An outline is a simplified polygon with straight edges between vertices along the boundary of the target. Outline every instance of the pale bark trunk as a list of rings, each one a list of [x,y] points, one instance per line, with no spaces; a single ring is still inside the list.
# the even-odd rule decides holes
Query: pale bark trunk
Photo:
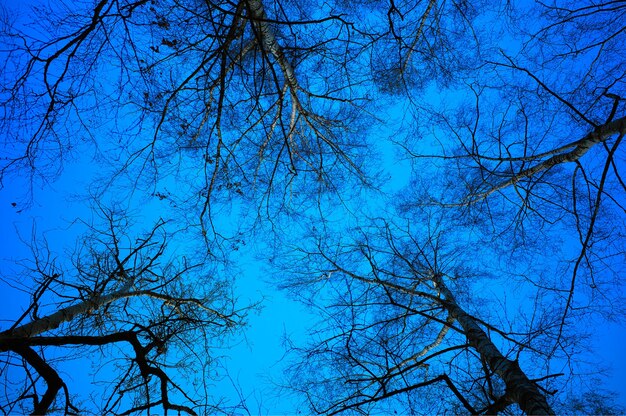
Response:
[[[298,88],[298,83],[292,66],[287,60],[281,47],[276,38],[273,30],[267,22],[267,16],[265,12],[263,4],[261,0],[248,0],[247,2],[250,15],[257,30],[264,49],[272,55],[280,67],[282,72],[289,87],[292,95],[295,95]]]
[[[555,414],[538,388],[526,375],[520,368],[517,362],[507,359],[497,348],[486,333],[480,328],[475,319],[459,306],[454,297],[439,274],[433,274],[431,278],[435,287],[440,293],[442,297],[443,305],[461,326],[470,344],[480,355],[489,366],[492,371],[500,376],[506,385],[506,396],[512,402],[518,403],[523,412],[530,415],[551,415]]]
[[[470,205],[486,198],[492,194],[498,191],[515,184],[525,178],[529,178],[540,172],[548,169],[560,164],[564,163],[577,161],[595,145],[603,142],[613,135],[626,133],[626,116],[600,126],[595,129],[584,137],[568,146],[574,148],[570,152],[557,154],[544,161],[513,175],[512,177],[507,180],[493,186],[489,190],[473,196],[470,196],[468,201],[462,205]]]
[[[10,337],[15,338],[29,337],[36,336],[48,331],[55,329],[64,323],[73,320],[75,316],[88,313],[96,310],[101,307],[127,296],[134,283],[133,279],[129,279],[127,283],[117,291],[61,309],[49,315],[35,320],[11,330],[4,331],[0,333],[0,338]]]
[[[402,73],[405,73],[408,65],[409,65],[412,54],[415,52],[415,47],[417,43],[422,35],[424,26],[427,19],[437,0],[429,0],[427,7],[420,20],[417,32],[415,36],[413,41],[410,46],[407,54],[402,65]]]

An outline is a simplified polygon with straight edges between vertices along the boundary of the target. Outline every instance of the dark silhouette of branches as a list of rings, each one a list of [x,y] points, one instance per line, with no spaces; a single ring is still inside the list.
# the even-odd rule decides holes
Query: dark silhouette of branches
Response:
[[[384,91],[422,84],[433,77],[449,83],[455,73],[475,64],[459,45],[466,32],[475,44],[472,25],[480,7],[478,3],[392,2],[388,5],[336,3],[318,12],[315,4],[265,3],[255,0],[228,2],[103,0],[92,6],[85,4],[73,11],[40,9],[54,25],[47,36],[36,38],[18,24],[4,26],[3,35],[8,47],[1,102],[6,115],[1,125],[7,155],[0,166],[0,185],[10,175],[22,172],[48,181],[61,171],[64,161],[85,147],[111,168],[103,175],[99,190],[124,183],[135,192],[140,188],[166,198],[181,210],[193,210],[204,236],[221,234],[214,220],[220,205],[242,200],[251,203],[267,221],[299,199],[309,205],[318,195],[353,189],[348,185],[373,186],[374,169],[364,169],[364,157],[373,150],[367,145],[366,134],[377,104],[369,92],[373,85]],[[185,182],[187,192],[171,192],[170,179]],[[362,20],[363,12],[377,18]]]
[[[197,381],[191,373],[183,377],[182,369],[188,367],[201,369],[210,360],[211,348],[226,341],[226,337],[241,325],[246,310],[237,310],[225,284],[212,275],[206,264],[194,263],[187,259],[169,260],[167,227],[165,221],[158,222],[148,233],[133,239],[128,233],[128,220],[111,211],[103,210],[104,228],[96,228],[80,243],[81,247],[69,265],[50,260],[46,246],[33,246],[35,258],[29,260],[25,286],[32,288],[32,302],[15,322],[0,333],[0,344],[5,388],[2,403],[2,412],[43,414],[55,411],[77,414],[88,409],[102,413],[130,414],[155,409],[193,414],[210,410],[210,398],[199,396],[197,391],[189,391],[190,381],[197,382],[207,376],[201,370]],[[64,361],[87,360],[100,367],[106,359],[116,363],[104,380],[108,386],[102,403],[93,402],[93,407],[81,408],[62,374]],[[58,359],[51,358],[71,351],[71,355]],[[199,356],[197,348],[205,349]]]
[[[360,156],[367,151],[358,133],[363,123],[357,120],[366,101],[352,92],[361,80],[352,80],[351,69],[361,47],[349,40],[355,34],[352,24],[336,13],[313,19],[314,10],[295,9],[289,4],[269,8],[260,1],[216,2],[155,2],[104,0],[91,9],[87,6],[66,16],[57,9],[58,23],[48,39],[38,40],[19,28],[4,28],[9,48],[1,101],[6,115],[1,125],[8,154],[0,167],[0,180],[19,171],[48,178],[57,174],[65,158],[85,140],[97,149],[94,156],[113,161],[103,186],[127,176],[133,189],[144,188],[164,196],[160,182],[174,175],[188,183],[188,192],[167,195],[177,204],[195,207],[204,234],[215,233],[211,208],[217,201],[254,200],[258,209],[281,209],[292,197],[336,190],[343,182],[337,178],[352,177],[360,183],[368,184]],[[330,35],[328,39],[312,36],[320,31]]]
[[[456,215],[460,213],[467,223],[480,223],[492,230],[489,239],[518,240],[517,250],[523,251],[528,242],[563,236],[578,243],[578,252],[570,258],[569,276],[557,290],[561,293],[564,308],[561,326],[565,326],[575,298],[582,285],[605,298],[621,265],[617,258],[624,254],[619,242],[624,236],[624,215],[626,207],[621,196],[625,190],[622,170],[623,152],[620,148],[626,129],[625,106],[621,63],[605,51],[625,44],[621,30],[589,46],[554,55],[555,45],[562,45],[565,36],[585,26],[598,38],[605,32],[606,23],[594,20],[603,16],[618,19],[624,11],[620,5],[601,4],[587,8],[541,5],[551,23],[534,33],[515,55],[502,51],[485,61],[459,102],[453,106],[431,106],[427,111],[435,146],[426,150],[418,145],[403,145],[420,170],[426,165],[446,171],[446,177],[439,180],[437,185],[413,190],[413,200],[406,200],[405,206],[432,205],[449,208]],[[575,57],[593,49],[597,53],[588,72],[573,71]],[[582,36],[576,35],[565,42],[586,43]]]
[[[312,410],[322,414],[334,414],[350,410],[366,413],[402,408],[410,412],[419,410],[427,413],[464,412],[475,414],[491,414],[504,411],[512,405],[518,405],[526,414],[554,414],[547,400],[553,392],[519,368],[522,361],[531,372],[545,371],[534,359],[546,359],[545,353],[537,349],[541,338],[552,336],[557,325],[529,327],[516,331],[501,330],[465,309],[452,290],[462,287],[461,281],[473,279],[469,270],[453,266],[461,259],[446,248],[436,233],[420,243],[416,238],[388,225],[382,225],[380,229],[364,229],[350,238],[342,238],[341,243],[318,240],[314,248],[304,250],[296,262],[308,264],[308,274],[293,279],[291,288],[301,295],[303,289],[312,287],[311,302],[323,316],[322,327],[316,327],[315,342],[307,348],[293,348],[299,359],[292,368],[290,382],[307,397]],[[549,384],[563,374],[543,374],[540,380]],[[526,351],[533,359],[525,360],[522,351]]]
[[[44,240],[34,240],[22,275],[2,275],[4,281],[27,292],[31,301],[0,334],[1,375],[5,386],[0,407],[4,413],[210,413],[232,411],[210,397],[212,351],[242,325],[246,310],[235,306],[232,282],[217,272],[217,261],[248,259],[236,252],[250,240],[285,278],[278,283],[324,316],[306,347],[291,346],[301,359],[293,364],[289,387],[300,392],[313,412],[504,413],[552,414],[563,408],[561,391],[572,378],[578,319],[599,312],[618,315],[626,222],[623,137],[626,133],[624,1],[531,3],[423,0],[413,1],[114,0],[38,3],[26,14],[13,18],[17,6],[0,5],[0,191],[14,187],[35,202],[36,184],[47,186],[68,170],[88,183],[73,197],[121,201],[128,207],[156,205],[162,218],[144,235],[133,230],[125,213],[100,209],[104,225],[91,228],[72,256],[54,257]],[[93,379],[104,384],[100,398],[87,406],[75,396],[64,363],[85,359],[100,367]],[[498,294],[482,292],[477,283],[494,279],[503,290],[515,275],[521,294],[514,313]],[[384,195],[404,177],[403,166],[387,162],[392,142],[413,162],[412,180],[397,196]],[[572,403],[582,409],[613,409],[593,394]],[[555,361],[564,370],[549,370]]]

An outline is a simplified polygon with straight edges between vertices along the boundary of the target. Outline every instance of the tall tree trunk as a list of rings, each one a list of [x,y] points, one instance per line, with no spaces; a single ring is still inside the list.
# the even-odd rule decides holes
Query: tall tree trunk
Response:
[[[431,278],[434,285],[443,298],[442,303],[451,315],[459,322],[470,344],[480,355],[489,366],[491,370],[502,378],[506,386],[506,393],[507,399],[518,404],[525,413],[531,415],[554,415],[553,411],[547,402],[545,395],[541,393],[535,383],[531,381],[521,369],[516,361],[509,360],[501,353],[477,323],[475,318],[470,315],[458,305],[453,295],[444,282],[441,274],[433,274]]]
[[[118,290],[111,293],[78,303],[59,310],[51,314],[15,328],[11,330],[0,332],[0,338],[19,338],[36,336],[58,327],[62,324],[73,320],[76,315],[83,314],[91,312],[116,300],[127,297],[134,283],[134,279],[128,279],[126,284]]]
[[[281,46],[276,38],[273,28],[269,24],[268,20],[262,0],[247,0],[247,4],[251,19],[253,19],[252,23],[255,27],[257,31],[257,35],[264,50],[270,53],[276,60],[282,71],[286,82],[290,89],[292,96],[296,99],[296,92],[299,88],[297,79],[293,68],[287,59]]]

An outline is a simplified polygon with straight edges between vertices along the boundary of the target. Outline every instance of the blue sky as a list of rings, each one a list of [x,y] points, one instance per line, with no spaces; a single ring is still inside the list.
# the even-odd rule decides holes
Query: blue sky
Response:
[[[245,327],[215,353],[225,357],[216,370],[214,396],[225,395],[236,405],[240,394],[245,397],[251,413],[288,414],[294,411],[300,400],[271,382],[284,383],[283,372],[285,365],[298,357],[287,356],[284,347],[284,335],[294,343],[302,346],[309,340],[307,331],[325,323],[287,292],[277,288],[300,272],[297,268],[281,268],[284,261],[277,266],[267,260],[309,245],[312,230],[329,230],[329,239],[350,231],[351,227],[367,223],[365,216],[403,223],[414,215],[395,208],[399,201],[409,205],[416,195],[418,184],[423,185],[422,194],[441,195],[446,182],[452,191],[445,196],[458,195],[455,185],[471,179],[469,171],[456,171],[452,162],[407,156],[407,148],[414,155],[451,155],[458,150],[458,141],[467,138],[479,111],[481,123],[476,122],[481,150],[487,153],[506,147],[514,156],[528,151],[528,142],[519,138],[525,135],[538,140],[534,151],[541,152],[582,137],[588,132],[562,103],[536,85],[527,75],[499,68],[491,73],[481,68],[473,81],[464,73],[464,81],[447,87],[434,62],[417,63],[403,93],[368,80],[337,93],[342,97],[360,94],[371,99],[357,114],[348,112],[337,102],[328,103],[315,97],[303,102],[314,110],[346,118],[348,126],[306,118],[307,112],[302,110],[301,124],[288,124],[296,110],[285,111],[283,120],[291,129],[287,140],[302,140],[301,154],[305,155],[309,145],[326,133],[340,144],[356,144],[348,153],[359,157],[364,143],[369,151],[360,162],[369,175],[380,174],[371,182],[385,192],[369,189],[352,178],[353,171],[326,154],[330,175],[335,174],[336,183],[326,186],[321,175],[315,182],[316,168],[304,155],[299,176],[293,175],[288,163],[278,165],[278,184],[284,187],[270,195],[259,191],[272,172],[272,165],[258,164],[259,176],[246,188],[247,170],[255,166],[251,157],[227,172],[215,171],[218,178],[210,217],[199,217],[203,202],[202,197],[192,199],[207,189],[211,165],[194,165],[210,155],[190,152],[173,152],[167,145],[178,144],[175,129],[185,114],[174,113],[166,122],[155,151],[159,172],[152,184],[149,168],[140,170],[141,161],[108,183],[102,179],[107,173],[121,169],[115,164],[142,146],[151,135],[158,117],[153,115],[136,122],[131,98],[115,112],[114,87],[109,81],[117,78],[119,67],[115,62],[99,62],[102,76],[93,82],[97,91],[82,102],[86,107],[69,115],[61,132],[74,141],[76,148],[66,160],[51,160],[63,164],[62,174],[31,182],[26,169],[5,177],[0,194],[0,270],[3,307],[0,311],[2,329],[7,328],[28,306],[29,275],[18,275],[19,264],[30,257],[26,244],[36,237],[44,237],[61,264],[71,267],[69,260],[86,228],[81,221],[89,223],[95,218],[90,197],[97,191],[99,204],[119,204],[131,213],[139,230],[162,218],[181,229],[177,256],[209,248],[217,253],[228,252],[228,260],[216,268],[233,284],[233,294],[240,306],[260,302],[258,310],[251,311]],[[471,247],[478,255],[471,261],[486,274],[508,277],[472,281],[466,285],[475,291],[474,299],[493,299],[492,309],[484,314],[499,317],[505,311],[514,315],[518,307],[525,308],[523,294],[532,296],[541,280],[556,281],[579,252],[580,242],[570,217],[542,227],[541,233],[530,233],[528,249],[503,254],[504,247],[514,246],[506,220],[491,227],[502,234],[492,239],[493,246]],[[573,360],[576,364],[588,359],[592,364],[576,367],[575,371],[594,371],[595,361],[611,370],[611,375],[601,377],[607,388],[617,391],[619,402],[626,407],[626,360],[620,350],[626,342],[626,331],[621,315],[613,323],[599,313],[573,327],[592,334],[581,348],[591,348]],[[573,107],[586,105],[578,90],[569,91],[570,84],[560,82],[559,70],[582,74],[594,61],[585,54],[560,64],[556,59],[535,71],[573,97]],[[612,278],[602,267],[624,267],[623,214],[615,205],[605,215],[617,215],[613,221],[615,234],[610,235],[612,218],[602,224],[615,245],[604,245],[600,238],[597,244],[601,256],[604,249],[618,251],[617,255],[597,261],[600,277]],[[241,111],[228,113],[232,118],[224,122],[224,140],[231,140],[239,134],[246,140],[234,141],[233,148],[244,147],[263,135],[250,133],[243,124],[254,117],[255,105],[243,102]],[[591,298],[601,313],[623,300],[619,269],[616,283],[604,292],[589,290],[582,272],[575,301],[582,305]],[[301,73],[312,74],[301,83],[312,89],[323,89],[345,80],[343,71],[329,76],[329,63],[303,59]],[[490,225],[472,228],[463,224],[456,240],[474,244],[491,239],[484,232]],[[501,40],[495,44],[513,55],[525,44],[510,38],[505,25],[499,25]],[[513,191],[505,190],[493,206],[512,216],[517,203]],[[85,360],[63,363],[64,371],[77,380],[84,378]],[[580,91],[596,87],[607,65],[590,66],[599,76],[580,77],[586,82]],[[189,129],[198,124],[198,135],[207,134],[215,140],[215,132],[197,117],[181,129]],[[589,156],[583,161],[590,175],[589,185],[598,183],[600,162],[594,164]],[[200,235],[207,235],[207,223],[201,234],[198,222],[210,218],[220,236],[212,240],[211,230],[204,246]],[[514,129],[514,121],[519,119],[523,109],[529,120],[536,121],[526,133]],[[451,124],[433,124],[438,118],[437,110],[444,114],[449,122],[467,123],[456,138]],[[611,107],[607,104],[597,104],[604,96],[597,94],[599,98],[586,109],[592,118]],[[544,273],[525,284],[508,278],[535,270]],[[470,84],[478,90],[484,87],[480,110],[475,112]],[[107,107],[90,118],[91,101],[100,98],[107,101]],[[159,79],[163,84],[154,83],[155,89],[175,80],[178,72],[186,69],[182,64],[172,70],[172,76]],[[502,130],[512,129],[509,136],[499,144],[492,140],[502,120]],[[612,176],[611,189],[617,202],[624,200],[616,178]],[[397,30],[401,34],[412,33],[410,24],[399,18]],[[2,129],[4,149],[12,148],[10,129]],[[615,170],[623,169],[624,157],[622,148],[617,151]],[[147,102],[162,104],[161,98],[152,91],[145,93]],[[477,25],[487,25],[494,14],[488,12],[477,18]],[[374,12],[360,23],[378,24],[380,15]],[[323,190],[320,199],[301,196],[315,188]],[[306,27],[297,35],[309,42],[313,29]],[[518,90],[499,89],[498,82],[521,85]],[[268,94],[258,105],[273,109],[272,96]],[[531,65],[535,50],[516,58]],[[610,91],[618,94],[624,91],[623,82],[618,79]],[[528,221],[530,227],[540,223],[540,217],[530,214]],[[467,306],[481,314],[470,293]],[[245,95],[246,86],[234,83],[233,90]],[[563,297],[558,293],[547,302],[562,303]],[[30,16],[25,3],[19,6],[26,20]],[[373,49],[372,56],[385,55],[384,46],[379,50]],[[90,391],[91,386],[76,387],[75,393]],[[4,1],[5,10],[13,10],[17,6]],[[489,39],[489,31],[483,31],[477,35]],[[34,125],[19,125],[25,131],[33,129]],[[515,265],[511,259],[521,259],[527,263]],[[77,115],[87,128],[78,128]],[[557,360],[553,366],[566,368],[565,364]],[[553,237],[554,241],[542,243],[541,238]],[[594,157],[607,157],[599,149]],[[271,124],[269,116],[258,123]],[[546,219],[554,213],[546,208]],[[498,311],[497,302],[507,305]],[[568,283],[568,275],[564,274],[564,286]],[[372,65],[387,65],[372,60]],[[539,46],[549,49],[559,45]],[[393,71],[386,68],[385,77]],[[532,101],[538,95],[541,101]],[[86,132],[94,133],[90,139]]]

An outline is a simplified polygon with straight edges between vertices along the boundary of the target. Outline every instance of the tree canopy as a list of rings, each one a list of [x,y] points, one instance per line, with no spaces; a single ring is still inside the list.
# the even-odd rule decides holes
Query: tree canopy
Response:
[[[625,2],[595,2],[401,1],[131,0],[33,1],[25,5],[0,3],[1,111],[0,203],[4,205],[3,231],[27,241],[28,254],[8,246],[3,256],[2,287],[25,294],[25,303],[3,315],[0,338],[3,413],[139,413],[149,412],[206,414],[252,411],[250,393],[238,388],[236,402],[228,402],[211,391],[229,365],[226,357],[246,334],[249,313],[272,300],[248,300],[242,295],[261,269],[267,294],[279,289],[320,316],[307,337],[285,338],[284,375],[273,388],[289,390],[293,412],[531,414],[619,412],[620,407],[596,385],[605,373],[586,359],[594,327],[623,322],[626,213],[623,137],[626,133]],[[88,360],[94,367],[88,392],[73,391],[66,375]],[[62,219],[45,217],[51,194],[68,204]],[[45,230],[67,230],[52,243]],[[25,229],[23,218],[38,216],[32,229]]]

